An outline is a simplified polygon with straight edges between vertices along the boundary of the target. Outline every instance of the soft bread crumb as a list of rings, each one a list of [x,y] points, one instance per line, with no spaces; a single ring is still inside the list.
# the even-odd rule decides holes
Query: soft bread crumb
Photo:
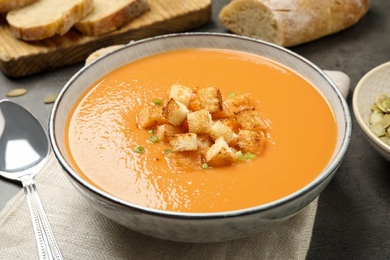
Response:
[[[278,44],[282,44],[281,34],[275,16],[272,11],[259,1],[253,0],[233,0],[220,11],[219,18],[220,22],[224,27],[237,34],[261,39],[270,42]]]
[[[86,35],[91,35],[96,36],[113,31],[128,23],[143,14],[150,9],[147,0],[94,0],[94,7],[93,11],[86,16],[75,24],[75,28],[79,31]]]
[[[29,5],[10,11],[6,16],[6,18],[13,34],[16,38],[28,41],[39,40],[51,37],[57,34],[59,35],[63,35],[71,29],[75,23],[84,17],[93,10],[93,0],[69,0],[65,1],[55,0],[39,0]]]

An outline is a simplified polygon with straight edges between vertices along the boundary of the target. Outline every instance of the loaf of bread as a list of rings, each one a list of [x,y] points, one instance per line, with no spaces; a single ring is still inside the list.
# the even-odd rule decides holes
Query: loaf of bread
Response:
[[[0,13],[5,13],[11,10],[25,6],[37,1],[38,0],[0,0]]]
[[[54,34],[64,35],[77,22],[88,14],[93,10],[93,0],[40,0],[21,8],[10,11],[6,16],[6,19],[9,24],[13,34],[16,38],[27,41],[40,40],[56,35]]]
[[[139,16],[150,9],[147,0],[94,0],[94,10],[84,18],[75,24],[75,28],[84,34],[97,36],[114,30],[129,22],[135,18]]]
[[[260,39],[283,46],[287,47],[296,45],[311,41],[343,30],[355,24],[365,15],[369,8],[370,0],[345,0],[341,1],[329,0],[233,0],[221,10],[219,17],[221,24],[230,31],[236,34]]]

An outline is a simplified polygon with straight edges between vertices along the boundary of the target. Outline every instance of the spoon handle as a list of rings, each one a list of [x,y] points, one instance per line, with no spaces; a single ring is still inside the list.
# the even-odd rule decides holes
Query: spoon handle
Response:
[[[22,181],[24,192],[26,196],[31,217],[34,231],[38,248],[39,258],[43,260],[44,259],[56,259],[58,260],[63,259],[60,251],[58,246],[56,242],[41,201],[35,184],[32,178],[27,180]]]

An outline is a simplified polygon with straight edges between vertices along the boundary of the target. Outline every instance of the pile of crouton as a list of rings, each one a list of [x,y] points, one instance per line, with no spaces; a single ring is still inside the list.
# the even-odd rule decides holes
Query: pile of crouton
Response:
[[[220,89],[216,87],[209,87],[194,89],[178,84],[172,84],[166,102],[155,102],[141,110],[137,116],[137,124],[141,129],[153,130],[159,141],[169,144],[171,148],[168,157],[172,165],[178,165],[191,168],[195,165],[211,167],[216,167],[232,165],[241,159],[237,154],[250,154],[257,157],[262,154],[267,146],[269,124],[261,118],[260,113],[256,108],[249,93],[241,94],[230,93],[227,98],[223,99]]]

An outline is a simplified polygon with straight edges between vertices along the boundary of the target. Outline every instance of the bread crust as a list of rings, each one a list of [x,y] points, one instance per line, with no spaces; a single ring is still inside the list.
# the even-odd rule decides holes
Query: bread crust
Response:
[[[4,13],[17,8],[21,8],[22,7],[33,3],[37,1],[38,0],[0,0],[0,13]]]
[[[289,1],[277,0],[233,0],[220,11],[219,18],[221,23],[224,27],[237,34],[248,36],[261,39],[286,47],[293,46],[304,43],[344,30],[358,22],[367,12],[370,4],[370,0],[293,0]]]
[[[56,34],[63,35],[70,30],[76,22],[84,17],[93,10],[93,0],[83,0],[73,1],[74,3],[59,12],[50,12],[53,7],[60,8],[63,6],[58,1],[50,0],[41,0],[19,9],[13,10],[8,13],[6,17],[12,32],[15,37],[22,40],[29,41],[40,40],[54,36]],[[43,16],[47,14],[56,14],[47,19],[38,19],[37,13]]]
[[[106,0],[94,0],[94,4],[95,8],[91,13],[81,20],[75,24],[75,28],[79,31],[86,35],[91,35],[95,36],[110,32],[118,28],[134,19],[150,9],[147,0],[122,0],[123,4],[118,6],[114,11],[109,10],[108,9],[106,13],[105,6],[109,2]]]

